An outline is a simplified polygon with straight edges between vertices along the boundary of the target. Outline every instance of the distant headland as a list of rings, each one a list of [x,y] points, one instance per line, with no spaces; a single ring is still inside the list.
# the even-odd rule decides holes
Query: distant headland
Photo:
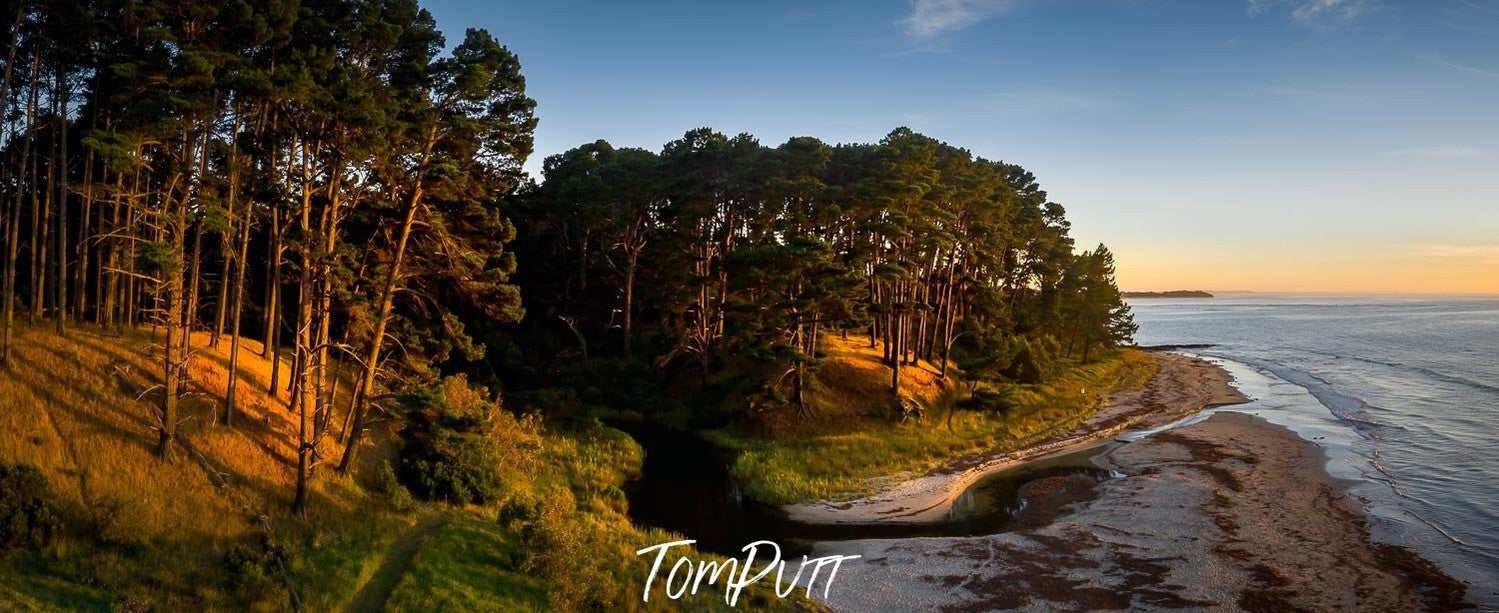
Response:
[[[1121,296],[1126,299],[1178,298],[1212,298],[1215,296],[1207,291],[1193,290],[1173,290],[1175,291],[1153,292],[1121,292]]]

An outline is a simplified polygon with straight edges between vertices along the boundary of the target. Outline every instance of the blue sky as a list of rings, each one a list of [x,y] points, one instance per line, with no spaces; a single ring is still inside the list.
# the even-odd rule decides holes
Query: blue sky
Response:
[[[1017,162],[1035,172],[1053,199],[1067,206],[1081,248],[1105,241],[1118,256],[1120,284],[1127,289],[1205,288],[1280,291],[1499,293],[1499,0],[903,0],[856,2],[551,2],[531,4],[429,0],[425,3],[454,42],[466,27],[486,27],[519,55],[540,116],[534,172],[542,157],[596,139],[653,149],[697,126],[753,134],[772,147],[791,136],[812,135],[829,142],[874,142],[901,124],[990,158]]]

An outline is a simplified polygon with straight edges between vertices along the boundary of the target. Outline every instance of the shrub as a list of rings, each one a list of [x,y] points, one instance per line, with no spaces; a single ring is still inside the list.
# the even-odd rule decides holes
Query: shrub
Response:
[[[414,444],[410,444],[404,454],[408,456],[404,463],[408,476],[419,494],[428,499],[443,500],[458,504],[469,503],[483,504],[498,499],[503,484],[498,454],[487,436],[445,429],[439,429]]]
[[[0,548],[9,549],[23,548],[40,549],[49,544],[61,530],[60,515],[56,504],[49,495],[46,476],[34,466],[23,464],[0,465]]]
[[[487,397],[489,393],[481,387],[470,387],[465,377],[459,376],[444,379],[439,388],[408,395],[405,399],[408,424],[403,433],[401,478],[420,497],[460,504],[485,504],[502,499],[511,491],[526,487],[534,471],[539,442],[534,421],[516,418]]]
[[[226,564],[234,585],[243,595],[250,596],[263,594],[275,586],[279,570],[276,565],[275,554],[258,544],[236,543],[226,553]]]
[[[538,519],[543,511],[542,502],[528,493],[521,493],[508,499],[501,505],[497,514],[497,520],[500,525],[508,529],[512,529]]]
[[[135,541],[139,537],[132,528],[132,522],[122,521],[128,511],[136,511],[125,500],[109,495],[103,495],[93,500],[88,510],[92,537],[98,541],[116,544],[127,544]]]
[[[407,511],[412,509],[415,503],[410,490],[399,481],[390,462],[384,461],[379,464],[374,475],[373,491],[398,511]]]
[[[556,610],[607,609],[609,604],[619,599],[620,590],[613,578],[597,562],[602,550],[602,533],[575,515],[576,502],[565,488],[554,488],[535,503],[535,516],[522,524],[519,533],[530,554],[522,566],[528,571],[551,578],[548,603]]]
[[[958,403],[958,407],[967,410],[995,413],[1002,416],[1006,414],[1018,405],[1013,386],[1009,384],[1001,384],[994,386],[976,387],[970,396]]]
[[[1056,357],[1061,347],[1050,336],[1017,336],[1012,341],[1013,356],[1007,368],[1002,371],[1006,377],[1016,382],[1026,384],[1039,384],[1049,379],[1055,369]]]

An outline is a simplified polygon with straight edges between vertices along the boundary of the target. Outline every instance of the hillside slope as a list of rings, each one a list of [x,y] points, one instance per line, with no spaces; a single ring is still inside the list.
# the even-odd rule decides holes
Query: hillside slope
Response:
[[[184,400],[178,429],[202,457],[200,463],[178,444],[168,462],[154,456],[156,412],[149,400],[136,398],[132,384],[155,385],[159,354],[148,328],[108,334],[84,325],[60,338],[47,328],[19,329],[11,366],[0,371],[0,463],[33,464],[45,474],[61,515],[62,536],[42,550],[0,550],[0,609],[28,611],[79,610],[291,610],[290,585],[307,611],[544,610],[583,608],[671,610],[675,603],[659,595],[642,604],[637,549],[683,538],[659,530],[639,530],[629,521],[620,487],[638,473],[644,455],[625,433],[602,427],[577,432],[549,431],[531,420],[502,435],[524,440],[530,459],[504,468],[509,498],[484,507],[397,499],[377,477],[377,469],[395,457],[394,421],[376,422],[353,476],[338,476],[330,467],[341,451],[337,439],[347,405],[347,386],[339,389],[331,434],[319,447],[325,458],[314,474],[309,519],[292,517],[297,417],[286,409],[287,391],[267,392],[271,362],[258,356],[259,343],[246,341],[241,351],[240,414],[231,428],[214,422],[227,382],[227,346],[210,350],[207,335],[195,335],[189,369],[193,383]],[[764,586],[753,586],[744,596],[758,607],[805,607],[805,600],[776,600]],[[711,610],[724,605],[708,586],[698,604]],[[280,554],[287,570],[284,580],[268,551]]]
[[[0,578],[0,592],[8,602],[66,606],[117,601],[178,605],[234,600],[218,587],[233,584],[224,555],[235,546],[255,550],[265,538],[254,515],[265,514],[277,541],[300,541],[305,524],[288,515],[295,484],[296,415],[287,410],[288,392],[268,393],[271,362],[259,356],[259,342],[241,341],[238,415],[233,428],[215,425],[227,384],[228,338],[216,349],[208,349],[208,334],[195,334],[188,371],[192,382],[182,404],[178,429],[228,485],[216,488],[206,469],[177,444],[167,462],[154,456],[157,417],[151,397],[158,395],[159,350],[149,329],[126,330],[122,336],[85,325],[70,330],[64,339],[47,330],[19,328],[11,367],[0,371],[0,462],[33,464],[47,475],[51,490],[64,509],[67,537],[64,543],[36,559],[11,558]],[[375,514],[349,514],[348,509],[368,504],[368,497],[352,480],[333,476],[330,463],[339,456],[337,436],[328,436],[318,448],[323,460],[312,483],[311,522],[327,532],[362,534],[365,548],[379,549],[387,531],[398,533],[405,518]],[[317,586],[328,576],[366,574],[365,562],[351,556],[291,568],[292,582]],[[378,426],[356,474],[390,456],[391,442],[385,428]],[[326,600],[316,593],[303,596],[311,605]],[[137,399],[136,385],[146,386]]]

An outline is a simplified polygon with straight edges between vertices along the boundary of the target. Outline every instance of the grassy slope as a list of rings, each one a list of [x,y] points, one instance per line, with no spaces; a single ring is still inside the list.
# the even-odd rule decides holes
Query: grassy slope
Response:
[[[313,482],[311,522],[288,516],[294,482],[294,416],[285,409],[286,395],[265,394],[270,367],[252,340],[242,344],[242,414],[233,429],[212,423],[226,380],[227,349],[208,350],[206,336],[198,335],[189,369],[195,383],[182,409],[180,426],[251,505],[268,513],[277,541],[288,551],[291,578],[310,611],[342,609],[370,590],[387,596],[390,609],[528,610],[554,608],[558,600],[588,588],[593,598],[635,609],[669,609],[664,596],[644,605],[636,594],[644,569],[634,550],[681,537],[630,526],[619,487],[639,470],[641,450],[626,435],[606,428],[586,436],[542,435],[539,465],[526,476],[523,489],[565,511],[550,522],[551,567],[528,565],[535,552],[514,528],[496,520],[496,510],[427,504],[400,512],[359,486],[370,467],[393,456],[388,430],[378,426],[355,478],[339,478],[322,468]],[[283,609],[287,599],[279,584],[247,590],[237,586],[224,561],[229,547],[257,543],[258,531],[180,450],[169,464],[153,457],[153,407],[126,394],[111,374],[117,365],[149,384],[157,367],[148,330],[112,337],[83,326],[61,340],[46,330],[21,328],[10,369],[0,370],[0,461],[33,463],[47,474],[69,527],[67,536],[42,553],[14,552],[0,556],[0,602],[15,610],[108,608],[137,603],[163,608]],[[1017,395],[1022,405],[1003,417],[960,412],[948,422],[945,410],[966,386],[938,380],[931,364],[905,369],[904,389],[933,410],[925,424],[896,425],[879,409],[888,372],[868,346],[829,338],[830,355],[810,396],[819,416],[809,422],[790,422],[778,436],[763,439],[720,430],[714,437],[745,450],[734,468],[756,498],[778,502],[861,493],[878,477],[933,467],[959,455],[1022,443],[1072,425],[1090,413],[1096,398],[1110,388],[1142,383],[1150,374],[1150,360],[1132,351],[1090,365],[1073,365],[1051,385],[1024,387]],[[434,513],[442,520],[418,539],[401,538]],[[759,604],[787,604],[767,597],[764,584],[745,594]],[[411,557],[393,574],[387,556],[394,551]],[[700,594],[694,605],[721,606],[721,598]],[[330,459],[339,452],[331,439],[323,449]]]
[[[889,370],[881,363],[879,350],[868,347],[867,339],[827,339],[827,359],[818,374],[818,389],[810,397],[816,416],[800,425],[773,424],[771,436],[752,436],[732,427],[708,433],[716,443],[741,451],[732,470],[750,496],[770,503],[789,503],[817,499],[845,499],[869,494],[881,484],[934,469],[959,457],[997,449],[1016,448],[1076,425],[1094,412],[1102,398],[1112,391],[1142,386],[1155,372],[1155,363],[1138,350],[1123,350],[1091,364],[1064,363],[1061,374],[1045,384],[1014,386],[1013,396],[1018,405],[1003,415],[950,410],[969,387],[952,368],[946,381],[937,378],[937,366],[924,362],[902,369],[902,390],[928,408],[926,423],[897,424],[880,407],[888,405]]]
[[[157,382],[158,359],[149,330],[131,330],[120,338],[87,326],[74,328],[64,340],[45,328],[20,329],[11,367],[0,373],[0,461],[29,463],[41,467],[64,508],[69,532],[64,540],[41,554],[13,553],[0,568],[0,587],[18,607],[47,608],[51,605],[152,603],[168,607],[241,603],[237,588],[226,577],[225,552],[233,545],[258,543],[259,531],[178,447],[169,463],[153,456],[156,416],[150,403],[132,397],[113,374],[117,367],[149,386]],[[326,466],[312,485],[311,524],[288,515],[295,479],[295,416],[285,409],[286,391],[275,398],[266,392],[271,363],[258,355],[259,344],[249,340],[241,343],[240,413],[233,429],[213,425],[227,382],[227,338],[221,350],[207,350],[207,334],[197,334],[189,370],[193,384],[182,404],[179,428],[205,454],[251,507],[266,511],[279,541],[292,552],[291,576],[310,606],[338,606],[338,596],[322,590],[366,573],[406,520],[393,514],[347,512],[368,504],[368,498],[352,480],[330,477]],[[389,440],[374,436],[377,452],[369,453],[366,464],[388,454]],[[337,458],[337,443],[330,438],[320,447],[326,458]],[[280,605],[285,595],[279,589],[270,604]],[[61,602],[65,595],[86,600]]]
[[[627,519],[621,485],[640,470],[641,449],[625,434],[605,427],[590,435],[539,434],[539,461],[512,474],[519,496],[550,499],[560,511],[546,523],[560,554],[547,558],[553,567],[536,568],[534,554],[514,525],[497,521],[497,509],[425,503],[401,511],[360,486],[375,465],[393,457],[393,441],[386,427],[375,427],[354,478],[341,478],[322,467],[314,479],[310,522],[288,515],[294,484],[294,416],[285,409],[286,392],[275,398],[265,392],[271,364],[258,355],[259,344],[248,340],[242,345],[242,412],[233,429],[212,423],[227,378],[227,349],[208,350],[206,334],[196,336],[190,370],[196,384],[183,405],[180,427],[251,505],[268,513],[277,542],[287,551],[292,581],[309,611],[342,610],[360,597],[384,596],[388,610],[556,610],[558,599],[587,590],[616,609],[667,610],[672,603],[657,593],[645,607],[637,594],[646,568],[633,551],[681,536],[635,529]],[[20,327],[12,367],[0,370],[0,462],[25,462],[42,468],[65,516],[65,536],[42,552],[0,551],[0,609],[27,611],[105,609],[154,604],[156,610],[285,610],[288,597],[278,582],[246,588],[237,583],[224,560],[230,546],[258,544],[258,530],[180,449],[169,464],[154,458],[153,407],[126,394],[111,374],[117,364],[149,384],[158,367],[148,329],[111,337],[85,325],[61,340],[47,328]],[[795,605],[767,599],[763,588],[751,588],[744,596],[762,604]],[[703,594],[692,604],[722,609],[722,596]],[[339,450],[328,440],[324,454],[335,459]]]
[[[534,568],[519,570],[527,544],[486,511],[456,517],[437,530],[419,553],[388,602],[392,610],[459,610],[494,611],[597,609],[629,611],[728,610],[721,587],[705,583],[697,595],[674,601],[665,596],[665,568],[655,581],[649,602],[640,597],[649,558],[636,556],[635,552],[648,546],[681,540],[686,537],[657,529],[639,530],[628,521],[622,484],[638,475],[644,458],[640,446],[624,432],[602,427],[592,433],[544,437],[543,463],[550,468],[538,472],[532,490],[579,513],[547,524],[550,536],[531,547],[544,547],[551,552]],[[772,583],[760,582],[746,589],[738,606],[760,611],[819,609],[800,592],[784,601],[771,595]],[[694,552],[681,553],[678,547],[672,555],[723,562],[725,558]],[[559,600],[558,583],[569,593]],[[542,576],[555,582],[550,587]]]

